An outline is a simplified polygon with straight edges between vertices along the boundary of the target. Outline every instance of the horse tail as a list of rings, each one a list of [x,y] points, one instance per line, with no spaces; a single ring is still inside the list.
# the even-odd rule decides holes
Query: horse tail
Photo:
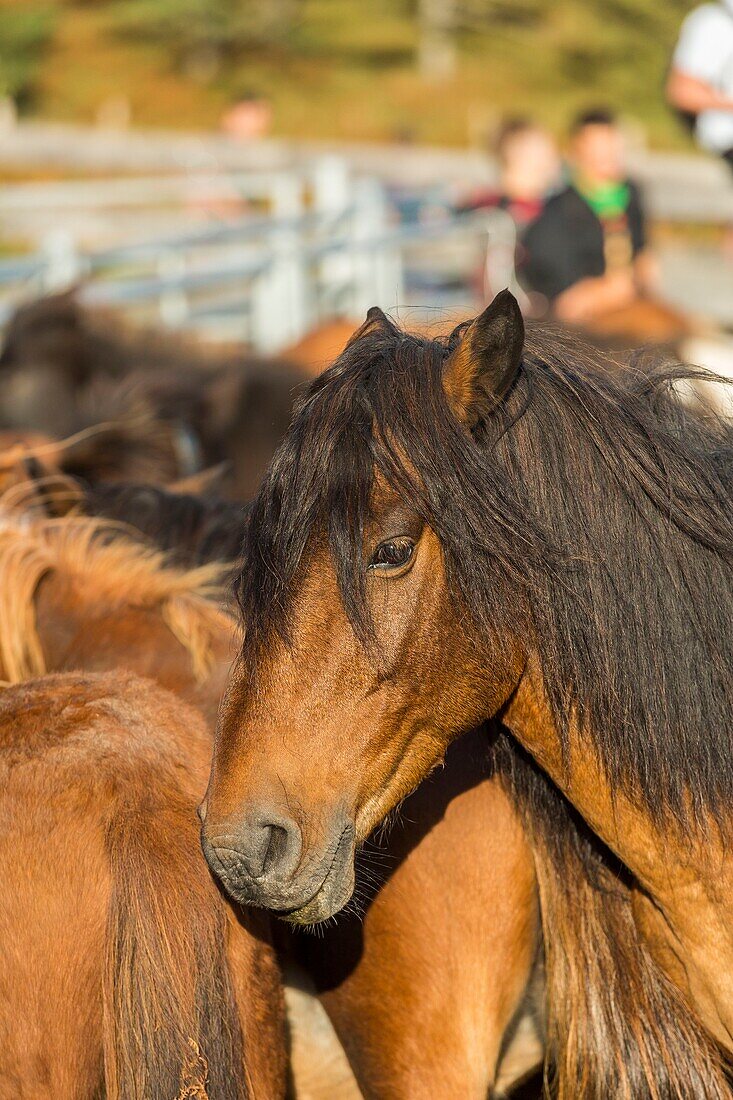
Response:
[[[243,1036],[227,960],[227,910],[200,853],[195,817],[177,792],[170,792],[149,811],[137,809],[118,813],[107,828],[107,848],[111,872],[103,989],[105,1074],[108,1100],[244,1100],[252,1094],[246,1080]]]
[[[548,1089],[556,1100],[683,1100],[730,1100],[731,1090],[723,1054],[697,1020],[679,989],[663,973],[640,935],[632,909],[635,885],[613,855],[600,843],[562,795],[523,751],[500,740],[496,760],[522,813],[534,849],[545,941],[548,1071]]]

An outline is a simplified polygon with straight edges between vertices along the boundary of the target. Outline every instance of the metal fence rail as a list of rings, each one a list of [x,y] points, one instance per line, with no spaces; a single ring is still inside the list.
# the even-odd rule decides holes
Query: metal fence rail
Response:
[[[82,301],[134,311],[175,329],[191,329],[211,338],[245,340],[262,351],[273,352],[295,341],[327,317],[361,317],[371,304],[390,310],[404,306],[412,267],[427,250],[433,258],[425,263],[463,266],[468,276],[508,285],[513,281],[514,227],[506,213],[494,211],[450,217],[428,224],[395,225],[384,188],[373,178],[351,179],[345,164],[329,156],[299,175],[289,171],[284,184],[275,172],[236,176],[242,194],[258,197],[268,213],[252,212],[225,222],[189,229],[184,209],[178,231],[92,249],[82,247],[69,227],[47,232],[36,254],[0,261],[0,325],[21,300],[79,283]],[[7,220],[10,208],[30,214],[39,209],[68,212],[83,207],[88,197],[97,210],[108,211],[108,202],[126,202],[145,209],[187,194],[187,179],[142,179],[0,188],[0,209]]]

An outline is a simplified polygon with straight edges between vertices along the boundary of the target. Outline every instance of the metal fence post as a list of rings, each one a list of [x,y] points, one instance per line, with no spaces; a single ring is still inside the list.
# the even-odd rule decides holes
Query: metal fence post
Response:
[[[307,291],[302,246],[297,229],[279,227],[271,232],[266,242],[267,256],[263,270],[254,280],[251,291],[252,342],[257,349],[269,353],[276,352],[299,339],[308,328]]]
[[[274,176],[270,193],[270,212],[273,218],[283,219],[290,218],[295,219],[302,215],[304,207],[304,193],[303,182],[300,176],[290,171],[279,172]]]
[[[342,157],[330,155],[318,158],[313,164],[312,173],[313,207],[319,213],[337,215],[347,209],[350,199],[351,183],[348,162]]]
[[[251,290],[251,339],[256,349],[269,353],[276,352],[301,337],[309,326],[307,285],[301,236],[304,204],[304,186],[301,176],[290,172],[282,172],[275,177],[271,192],[271,210],[275,223],[264,238],[263,246],[266,256],[265,265],[261,273],[254,279]]]
[[[355,319],[363,316],[371,305],[377,305],[384,309],[392,309],[400,304],[402,293],[402,267],[400,253],[394,243],[388,244],[389,214],[385,191],[377,179],[359,180],[356,189],[356,198],[352,226],[353,281],[351,298]]]
[[[509,287],[515,294],[524,295],[516,280],[515,262],[517,239],[515,222],[505,210],[491,210],[490,224],[487,229],[487,242],[484,266],[483,293],[485,301],[490,301],[497,292]]]
[[[336,236],[353,199],[353,186],[348,162],[342,157],[330,155],[317,158],[312,167],[313,208],[317,216],[317,240],[325,245]],[[343,308],[344,291],[352,286],[352,258],[343,247],[327,251],[313,266],[311,283],[314,322],[320,315],[330,317],[338,314]]]
[[[189,314],[189,303],[185,289],[181,286],[176,286],[175,281],[184,277],[187,268],[186,255],[182,249],[171,249],[161,254],[157,262],[157,274],[162,283],[169,282],[168,286],[163,286],[158,301],[158,309],[160,318],[164,325],[171,328],[181,328],[185,323]]]
[[[69,231],[60,228],[51,231],[43,238],[41,250],[44,260],[41,278],[42,288],[46,293],[62,290],[72,285],[82,277],[86,270],[85,260],[78,250],[73,236]]]

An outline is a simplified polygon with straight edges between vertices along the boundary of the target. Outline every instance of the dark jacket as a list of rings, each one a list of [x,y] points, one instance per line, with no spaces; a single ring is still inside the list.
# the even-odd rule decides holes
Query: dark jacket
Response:
[[[527,289],[543,294],[550,302],[583,278],[603,276],[607,270],[606,250],[610,234],[628,238],[629,259],[635,258],[646,245],[645,221],[639,191],[635,184],[629,182],[629,201],[624,218],[604,225],[582,196],[573,186],[569,186],[549,200],[541,214],[528,228],[523,238],[523,262],[519,274]]]

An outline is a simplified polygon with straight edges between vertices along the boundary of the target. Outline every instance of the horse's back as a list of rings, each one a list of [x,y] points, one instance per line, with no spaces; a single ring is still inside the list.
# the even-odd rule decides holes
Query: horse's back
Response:
[[[3,742],[0,791],[0,877],[3,882],[3,902],[0,908],[0,1089],[1,1100],[97,1096],[103,1080],[102,1038],[101,1034],[102,998],[98,960],[103,956],[106,907],[109,885],[102,831],[80,804],[78,791],[66,787],[59,769],[41,766],[34,746],[24,751],[18,740],[24,724],[20,713],[12,735],[12,747],[8,747],[9,707],[3,706],[0,727]],[[13,756],[13,765],[7,769],[8,756]]]
[[[114,783],[104,795],[100,789],[113,758],[100,752],[102,741],[122,737],[124,720],[103,721],[99,709],[119,704],[119,693],[105,677],[48,677],[0,693],[0,873],[4,886],[0,920],[0,1097],[92,1097],[100,1091],[103,1081],[101,960],[104,954],[105,923],[111,882],[105,848],[104,826],[114,795]]]
[[[195,808],[204,791],[210,741],[201,716],[163,689],[125,673],[107,675],[67,674],[30,681],[0,693],[0,873],[4,886],[0,921],[0,1100],[43,1097],[89,1099],[105,1094],[107,1075],[123,1076],[135,1062],[141,1022],[151,1010],[158,1015],[155,1031],[180,1037],[193,1020],[210,1045],[216,1064],[221,1042],[236,1064],[236,1043],[224,1034],[228,1009],[244,1035],[263,1035],[269,1052],[267,1064],[247,1050],[259,1095],[276,1097],[282,1090],[280,983],[265,928],[251,928],[222,903],[200,856]],[[206,1002],[204,971],[217,972],[227,1003],[207,1003],[208,1018],[201,1017],[198,1001]],[[170,1061],[171,1081],[181,1072],[170,1043],[155,1052],[150,1064]],[[158,964],[149,968],[152,988],[143,989],[145,973],[136,952]],[[132,1097],[156,1091],[151,1078],[137,1088]],[[240,1084],[221,1096],[246,1094],[240,1063]]]

